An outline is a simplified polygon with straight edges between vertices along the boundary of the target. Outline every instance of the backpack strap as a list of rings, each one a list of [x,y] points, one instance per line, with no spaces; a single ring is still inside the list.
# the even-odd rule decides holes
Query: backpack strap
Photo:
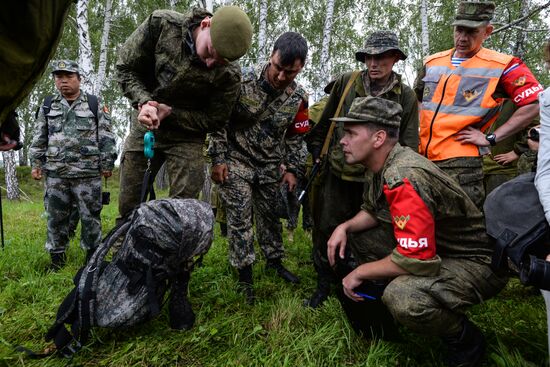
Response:
[[[93,112],[95,119],[97,125],[98,122],[98,107],[99,109],[98,101],[98,97],[94,95],[87,93],[86,92],[89,109]]]
[[[75,287],[67,296],[59,308],[56,319],[53,326],[49,329],[46,335],[46,341],[53,340],[58,351],[65,357],[69,358],[81,349],[82,344],[87,341],[94,321],[95,299],[94,281],[100,274],[102,269],[100,265],[110,249],[119,237],[125,234],[130,226],[134,215],[129,215],[124,218],[122,223],[114,227],[104,239],[86,266],[82,267],[75,277],[74,281]],[[70,333],[64,324],[71,324],[71,330]]]

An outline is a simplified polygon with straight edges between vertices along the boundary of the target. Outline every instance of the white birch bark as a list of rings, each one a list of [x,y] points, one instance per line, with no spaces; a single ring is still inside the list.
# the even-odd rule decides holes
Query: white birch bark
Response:
[[[331,75],[330,74],[330,55],[329,51],[331,38],[333,19],[334,9],[334,0],[326,0],[326,15],[325,22],[323,30],[323,36],[321,52],[320,61],[320,83],[319,87],[318,96],[322,95],[322,90],[324,87],[330,80]]]
[[[212,13],[213,11],[213,0],[204,0],[204,2],[206,10],[207,10]]]
[[[5,177],[7,196],[8,200],[18,200],[20,199],[18,182],[16,174],[16,170],[15,151],[11,150],[2,153],[4,163]]]
[[[89,32],[88,19],[88,10],[89,0],[78,0],[77,5],[77,19],[76,17],[79,40],[79,59],[80,73],[82,77],[81,83],[82,89],[89,93],[95,93],[94,88],[93,63],[93,56]]]
[[[99,60],[98,71],[95,82],[95,86],[93,92],[95,94],[101,94],[102,89],[105,78],[106,72],[107,58],[109,42],[109,38],[112,21],[112,7],[113,3],[112,0],[106,0],[105,5],[104,19],[103,30],[100,48],[100,55]]]
[[[267,20],[268,0],[260,0],[259,5],[260,6],[259,11],[259,20],[258,43],[258,61],[261,62],[265,61],[267,58],[267,36],[266,38],[267,30]]]
[[[429,55],[429,30],[428,17],[427,4],[426,0],[421,0],[421,32],[422,52],[422,56],[425,57]]]

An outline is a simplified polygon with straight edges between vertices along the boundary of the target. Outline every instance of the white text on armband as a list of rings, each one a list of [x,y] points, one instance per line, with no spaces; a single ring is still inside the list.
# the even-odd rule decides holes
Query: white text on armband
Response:
[[[514,102],[517,103],[518,103],[524,99],[538,92],[543,90],[543,88],[541,84],[534,86],[523,91],[514,98]]]
[[[420,238],[416,241],[410,238],[398,238],[398,245],[406,249],[409,248],[428,248],[428,239],[424,237],[425,238]]]

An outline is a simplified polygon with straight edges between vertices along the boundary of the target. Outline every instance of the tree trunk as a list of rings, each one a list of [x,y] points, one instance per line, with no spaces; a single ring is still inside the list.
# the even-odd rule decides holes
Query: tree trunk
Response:
[[[7,196],[8,200],[20,200],[19,187],[16,172],[15,151],[11,150],[2,153],[3,157],[5,174],[5,179],[7,192]]]
[[[517,35],[516,41],[513,52],[513,55],[519,57],[520,59],[524,59],[526,50],[525,45],[526,38],[527,36],[527,32],[521,29],[516,29]],[[520,17],[524,17],[528,15],[530,6],[530,0],[522,0],[520,3]],[[526,20],[524,28],[527,28],[528,20]]]
[[[266,37],[267,31],[267,20],[268,0],[260,0],[259,19],[258,44],[258,62],[264,62],[267,58],[267,41]]]
[[[109,37],[112,20],[112,0],[106,0],[105,7],[104,17],[103,30],[100,48],[100,53],[98,70],[95,87],[93,93],[96,94],[101,94],[102,89],[105,78],[106,73],[107,57],[109,41]]]
[[[330,72],[330,53],[329,53],[332,29],[332,25],[334,10],[334,0],[326,0],[326,15],[324,27],[323,32],[323,36],[321,53],[320,60],[320,84],[317,89],[316,94],[317,94],[315,100],[318,100],[323,93],[323,89],[325,85],[329,82],[331,77]]]
[[[79,59],[80,73],[82,77],[81,85],[83,90],[90,93],[95,93],[94,86],[95,85],[93,77],[93,57],[88,24],[88,10],[89,0],[78,0],[77,5],[77,22],[79,41]]]
[[[210,11],[208,12],[213,12],[213,0],[206,0],[204,1],[206,10]]]
[[[422,49],[422,56],[425,57],[429,55],[429,33],[428,16],[427,5],[426,0],[421,0],[421,25],[422,33],[421,31]]]

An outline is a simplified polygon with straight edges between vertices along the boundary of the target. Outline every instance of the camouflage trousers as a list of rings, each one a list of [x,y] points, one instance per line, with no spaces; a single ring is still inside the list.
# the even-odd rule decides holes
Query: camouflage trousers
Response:
[[[436,165],[457,182],[470,198],[476,206],[478,208],[483,212],[483,204],[485,200],[485,194],[483,178],[483,162],[482,157],[461,157],[457,158],[453,158],[441,161],[433,161]]]
[[[469,306],[480,303],[494,296],[506,285],[507,279],[497,276],[490,267],[490,258],[481,257],[477,258],[452,258],[442,257],[440,274],[436,276],[423,276],[405,275],[399,276],[389,282],[382,295],[382,301],[396,320],[401,324],[418,333],[436,336],[448,336],[456,334],[461,331],[465,312]],[[380,223],[377,227],[351,236],[349,243],[356,258],[362,263],[381,259],[389,255],[395,247],[396,242],[391,223]]]
[[[191,142],[172,144],[162,144],[162,142],[156,142],[153,159],[151,161],[152,176],[156,175],[163,163],[166,163],[169,180],[169,196],[175,198],[197,198],[203,186],[204,178],[204,171],[203,142]],[[128,137],[121,160],[120,172],[119,214],[121,218],[136,207],[140,203],[143,178],[147,167],[147,161],[143,152],[143,141]]]
[[[98,246],[101,241],[101,223],[100,214],[102,206],[101,203],[101,176],[89,178],[62,178],[46,177],[46,183],[45,206],[47,214],[47,239],[45,247],[48,252],[53,253],[57,253],[64,252],[69,241],[69,234],[70,218],[71,214],[74,210],[72,205],[76,204],[81,221],[81,242],[80,244],[83,249],[92,249]]]
[[[327,256],[327,242],[335,228],[342,223],[356,215],[361,209],[363,191],[364,187],[364,183],[360,182],[344,181],[328,170],[320,179],[320,183],[315,185],[312,195],[313,199],[312,208],[313,225],[312,236],[313,243],[312,254],[314,265],[318,276],[330,280],[334,280],[334,274],[329,264]]]
[[[219,191],[225,207],[227,218],[229,249],[229,260],[232,266],[240,269],[246,266],[253,264],[255,260],[253,223],[255,222],[258,242],[266,259],[278,259],[284,257],[284,249],[282,239],[282,226],[277,211],[273,209],[279,197],[279,183],[273,180],[261,181],[249,170],[229,165],[229,178],[223,185],[219,185]]]

